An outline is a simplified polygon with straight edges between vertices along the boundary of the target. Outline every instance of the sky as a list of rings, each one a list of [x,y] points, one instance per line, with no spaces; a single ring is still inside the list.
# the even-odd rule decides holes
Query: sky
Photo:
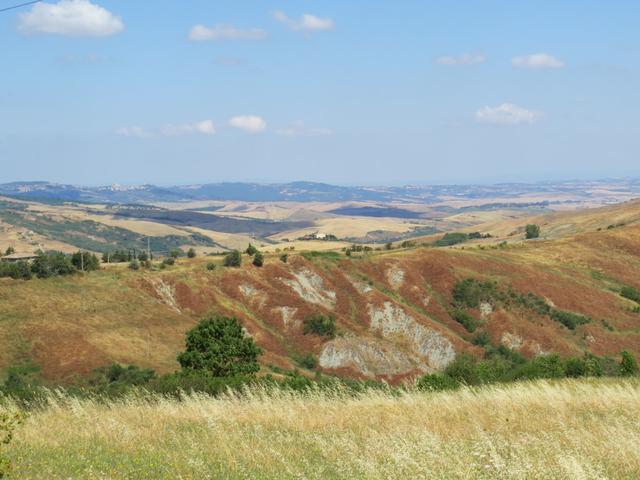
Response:
[[[640,177],[640,2],[619,0],[512,1],[346,0],[49,0],[0,13],[0,181],[39,180],[89,185],[154,183],[162,185],[232,181],[276,182],[301,180],[350,185],[525,182],[613,177]],[[0,9],[23,2],[0,0]]]

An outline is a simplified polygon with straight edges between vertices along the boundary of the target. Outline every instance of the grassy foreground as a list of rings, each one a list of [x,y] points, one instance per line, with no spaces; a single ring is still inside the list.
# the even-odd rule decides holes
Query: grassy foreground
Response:
[[[355,478],[378,479],[433,478],[546,478],[552,479],[640,478],[640,382],[620,379],[521,383],[439,393],[406,393],[399,396],[375,391],[355,397],[338,392],[297,393],[279,392],[255,392],[246,396],[219,398],[193,395],[181,402],[163,398],[133,397],[108,403],[52,396],[49,406],[32,412],[6,451],[13,464],[13,478],[136,479],[161,478],[179,479],[236,478],[280,479],[285,478]]]

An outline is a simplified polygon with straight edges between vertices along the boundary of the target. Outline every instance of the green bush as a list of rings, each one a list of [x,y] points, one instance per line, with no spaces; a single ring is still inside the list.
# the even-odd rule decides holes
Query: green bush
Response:
[[[562,324],[566,327],[571,330],[575,330],[578,326],[592,322],[590,318],[576,313],[553,309],[551,312],[550,316],[553,320],[558,322]]]
[[[75,253],[71,256],[71,262],[74,267],[78,270],[89,271],[94,271],[100,269],[100,264],[99,260],[96,255],[88,252],[79,251]]]
[[[489,281],[482,282],[473,278],[469,278],[456,283],[453,289],[453,297],[454,303],[460,307],[478,308],[481,302],[487,302],[492,303],[494,298],[498,296],[497,283]]]
[[[280,257],[280,261],[283,263],[288,263],[288,254],[282,254]]]
[[[195,258],[197,256],[196,252],[194,248],[189,248],[188,252],[187,253],[187,257],[191,259]]]
[[[18,262],[16,263],[0,263],[0,278],[4,277],[8,277],[17,280],[29,280],[32,278],[32,274],[30,266],[27,262]]]
[[[76,269],[72,263],[70,257],[60,252],[40,252],[37,257],[31,265],[31,272],[39,278],[48,278],[56,276],[68,275],[76,272]]]
[[[186,344],[186,350],[177,356],[183,371],[195,371],[215,377],[230,377],[251,375],[259,371],[258,356],[263,352],[254,342],[252,338],[247,336],[236,318],[220,316],[214,316],[203,320],[193,329],[187,333]]]
[[[472,343],[477,346],[485,347],[491,345],[491,338],[489,334],[485,331],[482,331],[475,335],[473,339],[472,338]]]
[[[258,267],[262,267],[264,264],[264,257],[262,253],[258,251],[257,251],[254,256],[253,262],[252,262],[254,266]]]
[[[454,233],[447,233],[440,239],[434,242],[433,245],[437,247],[442,247],[451,246],[466,242],[469,238],[466,233],[452,232]]]
[[[425,375],[419,378],[416,384],[417,388],[424,391],[438,391],[453,390],[460,387],[460,383],[454,379],[447,375],[437,374],[428,374],[430,375]]]
[[[639,370],[637,362],[635,358],[631,353],[627,351],[621,352],[620,374],[623,376],[629,376],[636,375]]]
[[[212,262],[208,262],[206,267],[208,271],[214,271],[216,268],[216,264]]]
[[[532,224],[528,224],[525,228],[525,238],[528,239],[534,239],[539,238],[540,234],[540,227],[537,225]]]
[[[317,366],[317,361],[316,357],[312,354],[306,354],[297,360],[298,365],[303,368],[310,370],[314,370]]]
[[[259,250],[250,243],[245,251],[246,254],[250,256],[251,256],[255,255],[258,251]]]
[[[466,330],[471,333],[475,332],[477,328],[477,321],[469,313],[465,311],[460,309],[456,309],[451,312],[452,318],[462,325],[463,325]]]
[[[336,333],[336,318],[332,315],[327,316],[320,314],[315,314],[308,317],[304,321],[304,328],[303,330],[305,335],[310,334],[314,334],[319,336],[333,338]]]
[[[626,286],[621,289],[621,296],[628,299],[640,304],[640,291],[632,287],[631,287]]]
[[[225,255],[224,260],[224,267],[240,267],[242,262],[242,258],[241,253],[237,250],[233,250]]]
[[[129,269],[136,271],[140,269],[140,263],[137,261],[139,260],[133,259],[129,264]]]

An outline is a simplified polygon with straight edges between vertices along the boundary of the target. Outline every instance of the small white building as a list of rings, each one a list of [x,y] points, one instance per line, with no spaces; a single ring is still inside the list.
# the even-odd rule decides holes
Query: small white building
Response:
[[[31,254],[27,253],[15,253],[6,256],[0,257],[0,262],[10,263],[27,262],[31,262],[37,258],[37,255],[32,253]]]

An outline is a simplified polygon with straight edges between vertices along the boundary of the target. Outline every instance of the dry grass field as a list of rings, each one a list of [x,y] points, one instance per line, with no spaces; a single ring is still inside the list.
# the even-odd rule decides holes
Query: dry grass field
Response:
[[[54,479],[436,479],[630,479],[640,477],[640,422],[636,414],[640,409],[640,385],[637,380],[565,381],[502,385],[444,393],[409,392],[398,396],[374,391],[354,397],[338,392],[303,394],[276,392],[254,392],[242,397],[215,398],[193,395],[181,402],[159,398],[134,397],[110,403],[72,399],[52,394],[49,406],[32,412],[5,453],[14,464],[14,478]]]

